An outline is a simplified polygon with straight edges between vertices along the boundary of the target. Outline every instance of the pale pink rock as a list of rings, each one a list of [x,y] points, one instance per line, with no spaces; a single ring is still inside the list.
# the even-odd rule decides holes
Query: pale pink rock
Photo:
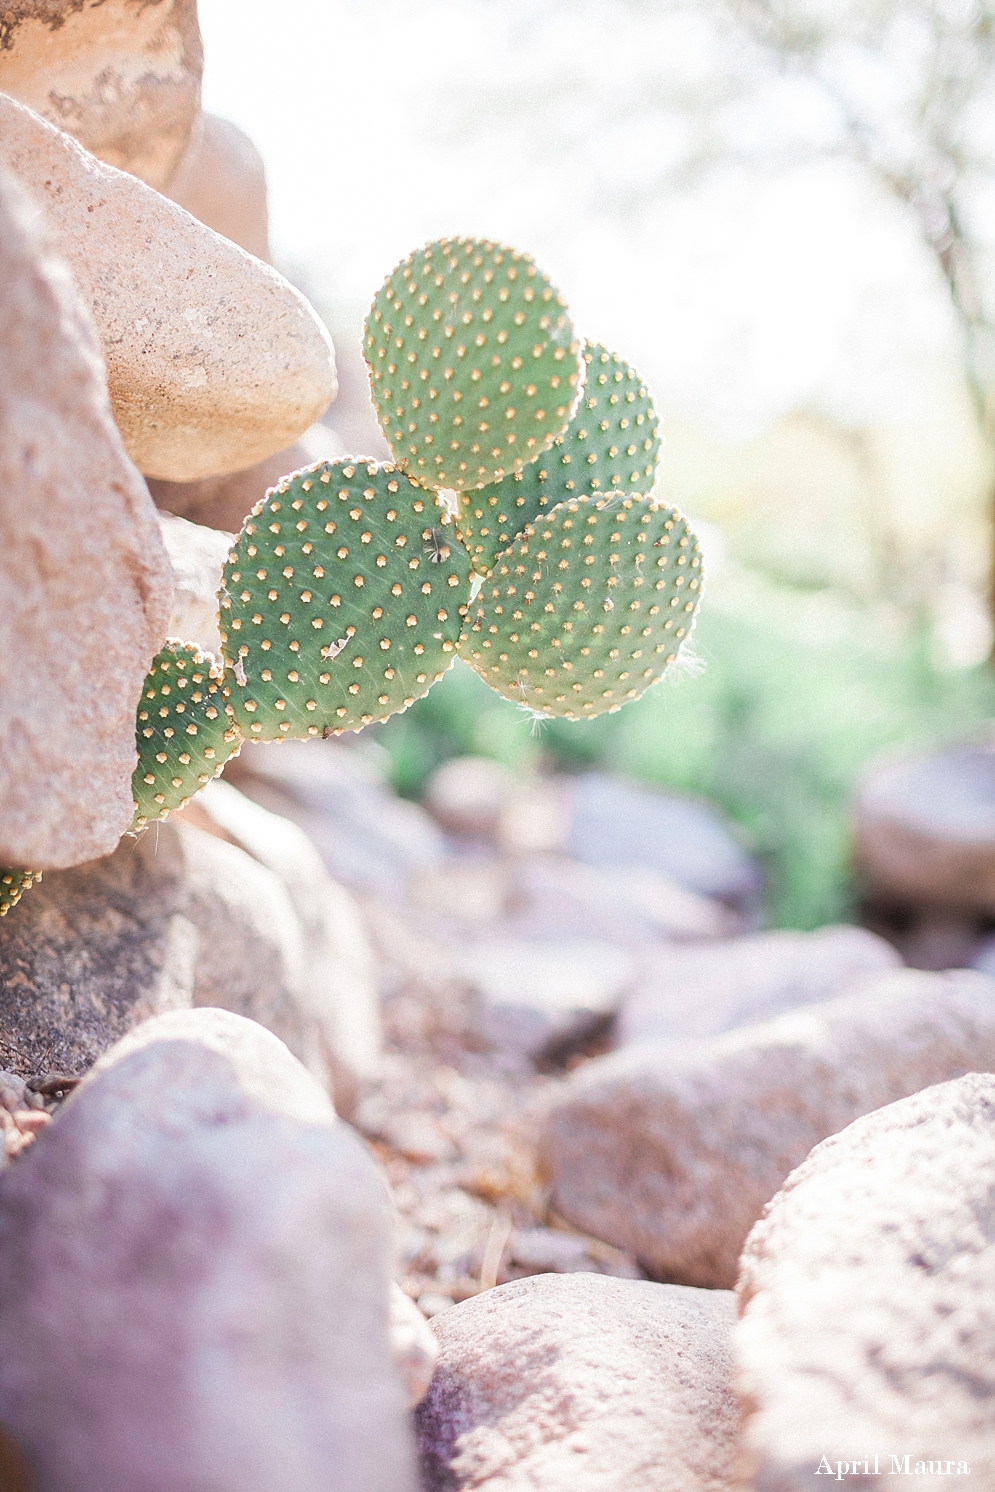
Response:
[[[195,0],[7,0],[0,21],[0,89],[78,139],[84,147],[109,165],[130,172],[158,190],[166,189],[188,144],[199,110],[203,54]]]
[[[67,259],[96,324],[106,362],[114,415],[130,455],[145,474],[181,482],[241,469],[288,447],[324,410],[337,391],[331,340],[307,301],[277,273],[132,176],[106,165],[30,110],[0,95],[0,162],[37,189],[57,246]]]
[[[575,1227],[633,1253],[651,1276],[697,1285],[728,1288],[735,1283],[738,1258],[747,1235],[768,1200],[814,1145],[868,1112],[932,1084],[995,1065],[995,982],[971,970],[940,974],[901,970],[870,978],[847,995],[697,1042],[642,1043],[591,1061],[574,1073],[548,1112],[539,1140],[539,1158],[552,1184],[552,1206]]]
[[[742,1316],[733,1338],[745,1410],[742,1469],[752,1492],[798,1492],[840,1481],[863,1488],[965,1486],[992,1492],[995,1482],[995,1218],[991,1201],[995,1166],[995,1076],[986,1071],[933,1087],[868,1114],[816,1147],[785,1183],[750,1234],[743,1254],[738,1291]],[[830,1481],[813,1482],[817,1470]]]
[[[439,1351],[437,1341],[419,1307],[394,1282],[390,1289],[390,1335],[392,1356],[406,1391],[408,1407],[413,1409],[420,1403],[429,1389]]]
[[[706,1036],[845,994],[850,986],[867,976],[901,967],[901,960],[890,943],[863,928],[841,925],[821,928],[813,932],[772,931],[690,947],[664,949],[654,953],[649,969],[638,989],[626,1001],[619,1018],[617,1037],[620,1046],[640,1041]]]
[[[167,195],[204,224],[262,260],[269,261],[267,192],[264,165],[261,155],[246,134],[230,121],[202,111],[194,122],[187,148],[168,184]]]
[[[430,1390],[416,1414],[424,1492],[455,1492],[484,1487],[490,1492],[723,1492],[732,1485],[737,1416],[729,1344],[735,1311],[731,1294],[576,1273],[534,1276],[489,1290],[431,1319],[441,1352]]]
[[[102,1058],[33,1146],[0,1176],[0,1418],[21,1444],[44,1492],[270,1492],[281,1486],[304,1492],[411,1492],[413,1482],[404,1388],[391,1356],[389,1310],[392,1217],[385,1186],[363,1142],[336,1117],[327,1096],[278,1040],[255,1024],[221,1010],[164,1015],[140,1028]]]
[[[112,851],[133,817],[131,778],[135,763],[135,714],[145,674],[165,635],[173,582],[152,503],[115,430],[107,395],[106,376],[93,326],[69,273],[43,234],[37,205],[7,173],[0,175],[0,595],[0,864],[43,869],[72,865]]]

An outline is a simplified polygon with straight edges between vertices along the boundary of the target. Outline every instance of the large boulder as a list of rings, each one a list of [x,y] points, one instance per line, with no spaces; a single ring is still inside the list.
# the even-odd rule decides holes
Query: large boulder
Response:
[[[738,1258],[747,1235],[769,1198],[815,1144],[868,1112],[934,1084],[995,1065],[995,982],[970,970],[938,975],[903,969],[871,978],[845,996],[698,1042],[642,1043],[590,1062],[574,1073],[550,1108],[540,1136],[539,1155],[551,1181],[553,1207],[578,1228],[633,1253],[651,1276],[690,1284],[726,1288],[735,1284]]]
[[[6,599],[0,611],[0,865],[42,868],[69,866],[111,851],[133,818],[131,779],[135,764],[135,715],[145,674],[166,632],[172,590],[170,569],[148,493],[122,446],[108,403],[105,374],[94,326],[66,268],[39,229],[37,209],[7,173],[0,175],[0,586]]]
[[[135,1031],[100,1061],[33,1146],[0,1179],[0,1419],[21,1444],[44,1492],[269,1492],[281,1485],[307,1492],[410,1492],[413,1482],[403,1386],[391,1357],[388,1310],[392,1219],[386,1188],[363,1143],[336,1117],[327,1096],[275,1037],[250,1022],[220,1010],[167,1014]]]
[[[327,333],[306,300],[277,273],[132,176],[104,164],[29,109],[0,94],[0,162],[37,189],[57,246],[67,259],[96,324],[106,361],[113,412],[129,454],[145,474],[181,482],[241,469],[288,447],[324,410],[336,392],[333,349]]]
[[[0,89],[78,139],[84,147],[109,165],[131,173],[158,190],[166,190],[186,149],[199,111],[203,55],[195,0],[54,0],[6,0],[0,22]]]
[[[577,1488],[619,1492],[723,1492],[731,1485],[737,1420],[729,1347],[734,1311],[732,1295],[587,1274],[535,1276],[491,1289],[432,1319],[441,1352],[431,1387],[416,1416],[424,1492],[456,1492],[463,1488],[500,1488],[500,1492],[576,1492]]]
[[[269,261],[267,189],[263,159],[247,135],[229,120],[203,112],[195,120],[187,148],[170,180],[167,195],[204,224],[262,260]]]
[[[820,1144],[788,1179],[746,1241],[738,1290],[742,1318],[734,1336],[744,1406],[743,1470],[756,1492],[810,1492],[815,1473],[869,1487],[948,1485],[938,1477],[969,1477],[964,1484],[990,1492],[995,1486],[995,1214],[993,1207],[993,1158],[995,1154],[995,1075],[973,1073],[876,1110]]]

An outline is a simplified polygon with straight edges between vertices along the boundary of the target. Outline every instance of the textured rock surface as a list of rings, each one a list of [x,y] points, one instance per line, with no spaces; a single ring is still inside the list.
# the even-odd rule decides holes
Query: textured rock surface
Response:
[[[634,784],[594,771],[572,779],[569,786],[569,828],[563,848],[579,860],[602,869],[637,866],[658,870],[698,894],[721,901],[740,914],[746,926],[758,924],[760,909],[761,876],[757,864],[736,839],[718,811],[710,805],[679,793],[669,793]]]
[[[735,1334],[740,1386],[745,1397],[744,1466],[757,1492],[808,1490],[822,1456],[834,1467],[879,1452],[879,1475],[859,1475],[859,1486],[934,1487],[958,1468],[969,1469],[971,1487],[995,1488],[995,1164],[995,1075],[977,1073],[926,1090],[867,1115],[816,1148],[784,1185],[750,1235],[743,1256],[739,1290],[742,1319]],[[912,1475],[892,1483],[895,1453]],[[929,1472],[915,1476],[916,1462],[934,1463]]]
[[[735,1283],[738,1257],[748,1232],[770,1197],[815,1144],[873,1109],[974,1069],[995,1067],[995,983],[972,970],[933,975],[905,969],[871,979],[847,996],[695,1043],[644,1043],[593,1061],[574,1074],[545,1121],[539,1153],[553,1183],[553,1207],[577,1227],[633,1252],[650,1274],[691,1284],[728,1287]]]
[[[135,175],[157,190],[165,190],[187,145],[198,113],[203,59],[195,0],[153,0],[143,4],[130,0],[7,0],[0,23],[0,88],[70,134],[104,162]]]
[[[269,261],[267,193],[263,159],[247,135],[229,120],[202,112],[194,123],[189,144],[168,186],[168,196],[201,222],[264,261]]]
[[[403,1389],[390,1355],[388,1306],[391,1219],[389,1201],[375,1165],[356,1136],[337,1120],[326,1096],[274,1037],[227,1012],[180,1012],[149,1023],[105,1056],[38,1141],[0,1180],[0,1420],[17,1435],[45,1492],[184,1492],[195,1486],[223,1492],[266,1492],[283,1485],[301,1492],[404,1492],[412,1486]]]
[[[54,256],[39,230],[36,210],[15,181],[5,174],[0,179],[0,589],[5,597],[0,613],[0,864],[44,868],[70,865],[110,851],[131,821],[136,709],[145,673],[166,631],[172,580],[152,505],[113,425],[95,331],[64,263]]]
[[[164,1010],[199,1005],[220,1006],[251,1017],[278,1034],[325,1087],[339,1079],[342,1108],[348,1108],[357,1080],[375,1064],[379,1035],[365,939],[345,894],[322,878],[296,892],[301,911],[281,875],[238,847],[177,818],[151,828],[137,841],[125,840],[113,855],[67,871],[49,873],[0,925],[0,1062],[19,1073],[48,1069],[77,1074],[137,1023]],[[292,829],[269,815],[267,856],[292,870],[309,865]]]
[[[318,1072],[322,1063],[331,1071],[337,1108],[341,1114],[350,1114],[360,1084],[376,1075],[380,1056],[381,1030],[373,954],[358,908],[349,893],[330,877],[308,836],[297,825],[257,805],[226,782],[213,782],[197,801],[215,824],[240,848],[281,881],[302,929],[304,945],[302,974],[294,979],[293,999],[288,1002],[299,1029],[288,1028],[284,1039],[301,1056],[309,1047],[316,1048],[309,1065]],[[261,1006],[257,1015],[242,1000],[237,1009],[270,1025],[272,1018]],[[228,1005],[221,974],[215,1003]],[[256,907],[253,921],[265,923],[265,913]],[[207,998],[198,996],[197,1003],[208,1003]]]
[[[586,1274],[543,1275],[502,1286],[435,1317],[432,1326],[442,1349],[430,1392],[416,1414],[424,1492],[446,1492],[486,1486],[497,1492],[587,1492],[717,1492],[730,1486],[736,1427],[729,1344],[735,1309],[731,1295]]]
[[[170,636],[196,643],[203,650],[218,656],[221,652],[218,628],[218,594],[223,566],[234,539],[234,535],[163,513],[160,517],[160,527],[174,576],[174,595],[168,630]]]
[[[36,183],[57,247],[66,257],[95,320],[106,363],[114,415],[130,455],[144,473],[181,482],[239,469],[288,447],[323,411],[336,391],[332,343],[309,305],[282,277],[131,176],[101,163],[70,138],[18,103],[0,96],[0,161],[28,183]]]
[[[665,949],[655,956],[653,969],[637,992],[625,1002],[618,1024],[618,1043],[711,1035],[744,1024],[767,1019],[786,1011],[841,995],[860,978],[901,966],[898,955],[888,942],[859,927],[835,926],[808,933],[777,931],[717,942],[700,947]]]

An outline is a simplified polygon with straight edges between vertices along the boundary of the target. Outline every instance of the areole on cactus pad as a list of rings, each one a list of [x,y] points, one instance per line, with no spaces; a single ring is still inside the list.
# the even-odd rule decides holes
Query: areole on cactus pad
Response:
[[[185,804],[247,740],[309,739],[361,728],[407,708],[441,678],[458,654],[500,694],[534,714],[586,720],[636,699],[673,665],[691,633],[702,593],[702,562],[697,540],[682,514],[652,498],[661,441],[651,394],[634,369],[617,353],[577,338],[565,302],[530,257],[489,239],[442,239],[414,252],[391,272],[374,299],[362,337],[373,399],[394,459],[386,464],[361,456],[319,463],[283,478],[250,513],[226,561],[219,589],[221,659],[172,638],[154,660],[138,703],[133,833]],[[31,870],[0,871],[0,917],[38,877]]]

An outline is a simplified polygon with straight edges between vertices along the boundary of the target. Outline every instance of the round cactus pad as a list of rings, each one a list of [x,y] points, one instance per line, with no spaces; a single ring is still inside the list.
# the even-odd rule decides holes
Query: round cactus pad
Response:
[[[454,661],[468,592],[469,562],[448,518],[436,507],[434,494],[416,485],[395,466],[353,458],[317,464],[282,481],[247,520],[226,563],[221,599],[222,648],[226,659],[225,693],[231,714],[245,737],[253,739],[304,738],[358,728],[402,710],[421,697]]]
[[[461,495],[458,534],[469,551],[475,568],[484,575],[490,571],[498,553],[541,513],[574,495],[622,491],[631,496],[645,496],[653,490],[661,445],[658,419],[650,393],[637,372],[619,355],[598,344],[585,343],[583,354],[586,370],[583,398],[568,428],[540,458],[498,483]]]
[[[193,644],[170,639],[156,657],[147,676],[137,714],[136,738],[139,758],[132,780],[135,806],[132,832],[180,807],[217,774],[242,742],[225,713],[219,674],[212,655],[203,653]]]
[[[581,391],[584,365],[567,311],[557,290],[526,255],[487,240],[462,238],[431,243],[400,263],[377,294],[365,324],[363,348],[378,416],[396,463],[432,489],[466,490],[494,482],[540,456],[567,429]]]
[[[475,604],[460,643],[460,653],[497,692],[541,714],[580,719],[615,710],[638,697],[663,675],[690,634],[701,596],[702,572],[698,541],[678,510],[621,495],[572,499],[543,514],[499,557]]]

